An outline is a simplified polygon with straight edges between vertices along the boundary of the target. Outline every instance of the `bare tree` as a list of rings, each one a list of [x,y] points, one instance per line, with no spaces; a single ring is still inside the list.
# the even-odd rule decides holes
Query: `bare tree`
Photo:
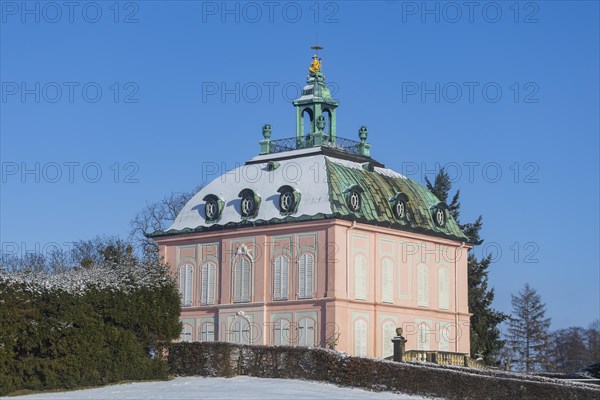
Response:
[[[130,240],[141,254],[146,258],[158,258],[158,247],[154,241],[146,236],[160,230],[165,230],[172,223],[188,201],[198,192],[202,189],[203,185],[200,185],[188,192],[178,193],[173,192],[165,197],[161,200],[153,203],[147,203],[145,207],[140,211],[136,215],[130,222]]]

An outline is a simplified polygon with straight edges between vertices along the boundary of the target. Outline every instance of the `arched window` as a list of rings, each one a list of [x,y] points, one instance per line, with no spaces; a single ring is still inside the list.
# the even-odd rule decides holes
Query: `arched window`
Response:
[[[290,321],[282,318],[275,321],[273,327],[273,345],[290,345]]]
[[[314,347],[316,343],[316,323],[314,319],[307,317],[298,320],[298,342],[299,346],[303,346]]]
[[[234,302],[250,302],[251,284],[251,261],[246,255],[241,255],[235,261],[233,272],[233,286]]]
[[[449,309],[449,273],[447,268],[440,268],[438,271],[438,290],[439,308],[445,310]]]
[[[214,323],[210,322],[205,322],[201,324],[200,340],[203,342],[210,342],[215,341]]]
[[[395,336],[395,325],[393,321],[388,320],[383,323],[382,329],[383,339],[383,358],[388,357],[393,355],[393,344],[392,340]]]
[[[354,323],[354,355],[363,357],[367,356],[367,322],[363,319],[357,319]]]
[[[354,256],[354,279],[355,299],[363,300],[367,300],[367,259],[365,255],[361,253],[359,253]]]
[[[417,287],[418,293],[418,306],[424,307],[428,307],[429,301],[429,275],[427,265],[421,264],[418,268],[418,289]]]
[[[181,300],[183,306],[192,306],[193,275],[193,266],[190,264],[186,264],[179,267],[179,289]]]
[[[393,289],[394,285],[393,272],[393,261],[389,258],[384,258],[381,264],[382,284],[382,301],[386,303],[393,303]]]
[[[204,305],[215,304],[215,288],[216,264],[212,262],[206,262],[202,267],[202,277],[201,275],[202,283],[201,304]]]
[[[273,289],[274,287],[273,298],[275,300],[288,300],[288,281],[289,265],[289,261],[288,257],[284,256],[277,256],[274,262],[274,278]]]
[[[299,262],[298,289],[298,297],[302,299],[308,298],[312,298],[313,294],[314,256],[309,253],[305,253],[300,256]]]
[[[182,331],[180,337],[180,341],[183,342],[191,342],[192,340],[192,326],[188,324],[183,324]]]
[[[302,115],[304,134],[306,135],[310,134],[312,130],[312,126],[313,116],[311,109],[307,108],[303,110]]]
[[[240,317],[236,317],[232,322],[230,328],[230,342],[240,344],[250,344],[251,338],[250,323],[246,318]]]
[[[421,323],[419,324],[418,333],[418,350],[430,350],[430,346],[429,327],[426,323]]]

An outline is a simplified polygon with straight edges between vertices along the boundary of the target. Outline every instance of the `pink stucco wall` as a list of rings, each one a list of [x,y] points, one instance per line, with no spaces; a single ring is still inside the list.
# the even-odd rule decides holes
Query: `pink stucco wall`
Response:
[[[159,238],[161,252],[177,277],[180,265],[193,265],[192,306],[182,308],[181,316],[188,333],[185,340],[202,340],[202,325],[212,320],[216,324],[215,339],[237,341],[241,338],[231,332],[236,321],[250,326],[244,337],[253,343],[268,344],[276,343],[280,320],[289,321],[285,337],[294,345],[299,339],[299,332],[306,327],[307,319],[314,320],[315,344],[324,347],[331,338],[337,339],[337,349],[350,353],[378,357],[390,355],[389,339],[392,327],[403,327],[408,349],[426,348],[469,353],[469,316],[467,301],[467,253],[469,246],[463,243],[380,227],[334,219],[320,221],[226,230]],[[234,303],[232,291],[232,264],[241,251],[252,258],[251,301],[247,303]],[[299,299],[297,295],[298,275],[298,256],[307,252],[316,257],[312,299]],[[290,255],[288,300],[273,300],[273,259],[278,254]],[[201,276],[200,268],[209,259],[217,264],[215,305],[200,305]],[[384,289],[383,263],[390,263],[392,289]],[[439,291],[440,268],[446,271],[448,289]],[[362,270],[355,265],[359,259],[366,260],[365,286],[361,285]],[[442,326],[448,331],[440,335]]]

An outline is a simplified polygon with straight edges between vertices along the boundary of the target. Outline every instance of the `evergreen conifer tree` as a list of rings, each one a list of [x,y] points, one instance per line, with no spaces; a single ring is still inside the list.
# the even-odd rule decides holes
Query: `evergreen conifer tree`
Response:
[[[493,364],[498,353],[504,345],[505,341],[501,340],[499,326],[509,316],[492,308],[494,296],[494,289],[488,287],[488,269],[491,263],[491,255],[481,259],[471,253],[468,257],[468,300],[469,310],[472,314],[471,318],[470,333],[471,356],[475,358],[482,357],[486,364]],[[482,219],[480,215],[474,223],[461,223],[459,219],[460,215],[460,190],[457,190],[449,204],[447,202],[452,186],[451,178],[442,167],[437,175],[433,183],[426,177],[426,187],[441,201],[446,202],[453,217],[457,222],[463,232],[470,240],[475,245],[481,244],[480,231],[482,227]]]

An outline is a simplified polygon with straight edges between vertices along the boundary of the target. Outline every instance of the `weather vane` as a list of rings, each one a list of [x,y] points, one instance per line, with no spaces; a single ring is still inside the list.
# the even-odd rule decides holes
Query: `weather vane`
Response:
[[[316,46],[311,46],[311,49],[315,50],[315,54],[313,56],[313,60],[309,69],[310,72],[315,73],[320,71],[321,67],[321,58],[318,57],[318,52],[319,50],[323,50],[323,47],[318,45],[314,45]]]

